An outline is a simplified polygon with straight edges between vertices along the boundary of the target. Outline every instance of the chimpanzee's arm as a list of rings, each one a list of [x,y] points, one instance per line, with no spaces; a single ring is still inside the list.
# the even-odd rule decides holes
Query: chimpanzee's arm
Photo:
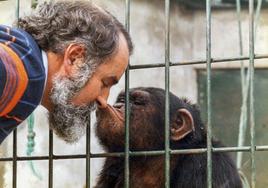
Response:
[[[112,158],[108,158],[105,162],[104,166],[99,176],[98,182],[94,188],[114,188],[121,187],[123,186],[124,178],[124,174],[122,174],[124,165],[121,159],[117,158],[118,159]]]

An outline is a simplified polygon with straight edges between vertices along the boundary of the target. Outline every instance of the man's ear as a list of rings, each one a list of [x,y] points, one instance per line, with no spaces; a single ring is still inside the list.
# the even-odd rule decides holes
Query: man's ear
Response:
[[[186,109],[178,109],[175,117],[171,123],[171,138],[173,141],[177,141],[183,138],[190,133],[195,130],[194,125],[193,117],[192,116],[190,112]]]
[[[64,55],[63,64],[64,70],[66,75],[72,77],[77,71],[80,66],[84,63],[85,55],[85,47],[79,44],[70,44],[66,49]]]

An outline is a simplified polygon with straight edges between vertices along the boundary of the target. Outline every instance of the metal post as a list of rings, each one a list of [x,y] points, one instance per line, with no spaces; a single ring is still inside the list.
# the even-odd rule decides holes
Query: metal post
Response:
[[[17,186],[17,130],[15,129],[13,133],[13,175],[12,180],[13,178],[13,186],[11,187],[16,188]]]
[[[211,0],[206,0],[206,48],[207,68],[207,122],[208,120],[207,125],[207,186],[208,188],[212,188],[212,147],[211,136],[212,132],[211,127]]]
[[[241,81],[242,91],[242,102],[240,118],[239,129],[238,145],[239,147],[244,145],[246,134],[246,130],[247,126],[248,116],[247,111],[248,113],[247,104],[249,92],[249,81],[250,83],[249,73],[250,69],[248,69],[247,74],[245,79],[245,70],[243,61],[241,61],[241,77],[242,83]],[[237,9],[239,32],[240,49],[240,53],[241,57],[243,55],[242,42],[241,20],[240,16],[241,10],[240,0],[237,0]],[[255,43],[257,34],[257,30],[262,4],[262,0],[258,0],[255,16],[254,31],[254,45]],[[242,164],[243,153],[238,151],[237,156],[237,168],[240,169]],[[255,58],[256,60],[256,55]]]
[[[168,188],[170,187],[170,174],[169,176],[170,170],[170,125],[169,108],[170,104],[169,97],[169,93],[170,73],[170,25],[170,0],[165,0],[165,187]]]
[[[255,1],[251,0],[249,2],[249,14],[250,18],[249,29],[249,50],[250,62],[249,67],[250,73],[249,71],[250,81],[250,106],[249,110],[250,114],[250,127],[251,147],[251,187],[254,188],[255,188],[256,180],[256,173],[255,154],[255,121],[254,98],[254,2]]]
[[[125,177],[124,182],[125,188],[128,188],[129,186],[129,116],[130,112],[129,98],[129,64],[128,66],[125,73],[125,104],[126,102],[125,107],[125,166],[124,173]],[[130,0],[126,0],[125,3],[126,8],[125,15],[125,26],[127,31],[129,32],[130,30]]]
[[[248,99],[249,81],[249,74],[247,74],[247,78],[245,78],[245,71],[244,62],[242,61],[240,62],[241,66],[240,70],[241,80],[241,86],[242,102],[240,115],[239,128],[238,142],[238,146],[243,146],[244,144],[246,131],[247,125],[247,103]],[[242,37],[241,18],[241,5],[240,0],[236,0],[237,15],[238,23],[239,44],[239,55],[242,56],[243,54],[243,42]],[[237,168],[240,170],[242,163],[243,152],[238,152],[237,155],[237,159],[236,164],[237,162]]]
[[[91,121],[89,123],[89,125],[87,125],[86,140],[86,188],[90,188],[90,177],[91,179],[90,167],[91,163],[90,162],[90,148],[91,132],[90,128],[91,130]],[[91,120],[91,115],[90,116],[90,120]]]
[[[49,188],[53,188],[53,134],[52,130],[49,130],[49,172],[48,170],[49,175],[48,173],[49,179],[48,177],[49,184],[49,186],[48,184]]]

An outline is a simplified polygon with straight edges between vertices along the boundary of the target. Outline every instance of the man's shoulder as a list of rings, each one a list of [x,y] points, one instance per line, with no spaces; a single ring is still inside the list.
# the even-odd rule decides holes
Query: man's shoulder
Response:
[[[9,123],[16,125],[14,122],[18,124],[27,118],[40,103],[43,94],[46,75],[43,63],[41,51],[36,43],[31,36],[24,31],[20,29],[2,25],[0,25],[0,129],[6,126],[9,127]]]
[[[17,54],[21,57],[25,56],[28,52],[33,50],[36,55],[41,56],[41,51],[39,47],[34,39],[30,34],[25,31],[21,29],[16,27],[12,27],[4,25],[0,25],[0,42],[5,44],[10,45],[10,46],[13,50],[17,52]]]

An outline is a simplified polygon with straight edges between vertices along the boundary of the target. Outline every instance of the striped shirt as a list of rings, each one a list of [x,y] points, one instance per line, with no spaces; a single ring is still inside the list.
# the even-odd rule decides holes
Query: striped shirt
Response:
[[[28,117],[39,104],[42,98],[46,77],[46,73],[41,51],[34,39],[27,33],[21,29],[8,27],[9,26],[0,25],[0,143],[23,121]]]

